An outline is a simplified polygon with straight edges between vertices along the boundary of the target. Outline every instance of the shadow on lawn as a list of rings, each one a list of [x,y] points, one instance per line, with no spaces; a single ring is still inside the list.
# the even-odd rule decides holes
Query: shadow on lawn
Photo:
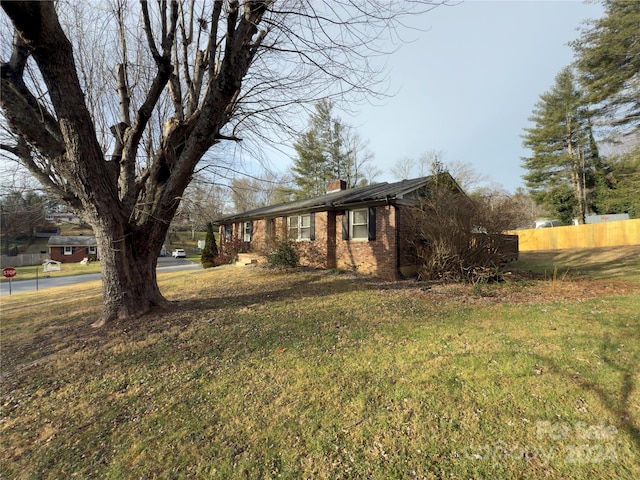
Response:
[[[640,359],[637,355],[632,356],[626,364],[615,360],[610,354],[617,349],[607,336],[600,348],[600,357],[605,364],[620,374],[619,391],[611,392],[595,381],[575,374],[576,369],[571,366],[560,366],[554,360],[540,355],[536,355],[537,359],[554,373],[566,379],[568,383],[577,383],[582,389],[592,392],[600,399],[601,403],[617,420],[617,427],[625,431],[630,437],[636,449],[640,450],[640,426],[634,421],[631,402],[631,394],[637,387],[637,366]]]
[[[366,277],[358,277],[350,275],[341,276],[337,275],[328,282],[323,280],[329,274],[322,272],[317,272],[296,280],[294,284],[287,281],[283,286],[277,281],[259,291],[244,291],[238,292],[222,291],[217,296],[179,301],[176,308],[182,311],[209,309],[238,308],[284,301],[289,300],[299,300],[310,297],[316,298],[343,292],[353,292],[369,290],[379,287],[387,282]]]
[[[176,327],[187,327],[195,321],[199,321],[203,316],[198,313],[232,310],[284,301],[296,301],[313,296],[315,298],[347,291],[351,292],[369,290],[385,282],[371,278],[349,275],[341,276],[321,271],[305,275],[298,274],[299,278],[293,283],[289,281],[278,281],[277,277],[263,289],[252,291],[248,282],[243,288],[227,289],[223,287],[215,290],[217,295],[209,297],[202,295],[198,298],[181,300],[172,303],[169,309],[155,309],[139,318],[125,321],[117,320],[97,329],[92,327],[86,317],[78,317],[61,322],[46,323],[32,339],[20,345],[9,345],[3,341],[2,358],[3,369],[0,378],[4,379],[25,369],[39,365],[61,354],[68,355],[86,348],[100,349],[104,345],[119,339],[138,340],[150,334],[162,333]],[[332,281],[323,281],[327,275],[333,275]],[[96,305],[95,315],[99,313],[99,305]],[[276,275],[287,275],[287,273],[277,273]]]

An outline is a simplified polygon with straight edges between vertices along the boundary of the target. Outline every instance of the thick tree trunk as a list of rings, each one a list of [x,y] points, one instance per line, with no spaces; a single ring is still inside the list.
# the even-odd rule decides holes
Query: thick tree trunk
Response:
[[[171,77],[173,70],[172,55],[179,13],[179,2],[160,2],[158,8],[162,21],[162,31],[159,38],[155,38],[147,2],[141,2],[145,35],[157,71],[142,90],[142,102],[133,116],[129,115],[126,71],[119,71],[119,97],[123,103],[120,121],[112,130],[116,142],[110,160],[105,159],[76,68],[72,45],[59,22],[53,2],[2,2],[2,7],[11,19],[18,33],[9,64],[2,64],[2,85],[11,95],[1,103],[11,129],[31,148],[37,149],[46,160],[44,168],[31,160],[30,166],[66,201],[79,210],[96,235],[103,276],[103,311],[96,325],[139,317],[155,306],[168,305],[157,285],[156,272],[157,258],[170,223],[197,164],[208,149],[222,139],[237,140],[235,136],[223,136],[220,132],[236,112],[243,80],[267,31],[258,32],[258,24],[272,2],[229,2],[225,11],[227,32],[224,46],[218,44],[217,24],[223,11],[223,2],[215,2],[207,54],[208,83],[199,105],[188,118],[184,116],[178,84]],[[165,125],[155,152],[146,151],[149,163],[140,170],[141,141],[146,131],[156,134],[148,122],[156,115],[165,115],[163,101],[167,94],[174,100],[175,112]],[[23,79],[29,57],[37,64],[49,98],[42,102],[30,91]],[[92,113],[109,116],[109,109]],[[27,148],[26,163],[32,153]],[[169,91],[164,91],[171,80]]]
[[[577,220],[579,224],[585,224],[586,206],[584,199],[585,196],[583,179],[580,171],[574,171],[572,174],[572,182],[577,202],[577,210],[576,214]]]
[[[166,229],[161,226],[151,231],[145,228],[143,232],[132,232],[104,221],[98,221],[93,226],[96,236],[102,274],[103,308],[101,316],[92,326],[97,327],[116,320],[125,320],[140,317],[154,307],[166,307],[169,303],[160,292],[157,282],[156,271],[158,255],[165,237]]]

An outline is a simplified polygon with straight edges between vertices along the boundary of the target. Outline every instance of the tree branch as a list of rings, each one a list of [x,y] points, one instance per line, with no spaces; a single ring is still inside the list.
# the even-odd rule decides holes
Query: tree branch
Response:
[[[0,102],[11,131],[20,138],[21,132],[29,137],[25,140],[37,146],[47,156],[54,158],[64,154],[65,150],[60,130],[57,121],[26,87],[23,78],[25,68],[29,57],[31,53],[31,49],[17,32],[14,35],[13,48],[10,61],[0,66],[1,90]]]
[[[146,0],[141,1],[143,14],[144,28],[149,47],[158,69],[143,103],[136,113],[134,121],[130,128],[126,131],[124,138],[124,147],[122,153],[122,164],[119,184],[122,202],[130,208],[134,207],[136,200],[136,195],[141,189],[136,188],[135,175],[136,156],[143,133],[148,124],[151,115],[172,75],[171,58],[171,52],[173,44],[178,14],[178,2],[171,2],[171,10],[170,29],[162,38],[163,52],[161,56],[155,45],[151,27],[151,23]]]

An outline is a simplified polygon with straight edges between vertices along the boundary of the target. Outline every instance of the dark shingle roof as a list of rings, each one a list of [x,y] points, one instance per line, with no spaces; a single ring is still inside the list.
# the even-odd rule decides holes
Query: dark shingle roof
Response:
[[[429,176],[392,183],[385,182],[333,192],[323,195],[310,198],[263,207],[245,212],[229,215],[219,218],[215,223],[227,223],[305,212],[316,211],[324,211],[345,208],[359,204],[394,203],[408,194],[424,187],[433,180],[433,176]]]
[[[61,246],[95,246],[97,245],[95,236],[73,235],[66,236],[64,235],[50,237],[47,244],[50,247]]]

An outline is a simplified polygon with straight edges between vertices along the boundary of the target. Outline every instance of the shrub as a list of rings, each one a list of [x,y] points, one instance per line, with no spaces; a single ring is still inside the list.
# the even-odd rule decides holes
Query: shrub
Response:
[[[242,250],[242,242],[238,239],[233,239],[227,241],[221,242],[221,246],[218,254],[214,258],[214,265],[217,266],[226,264],[230,264],[236,261],[238,257],[238,255]]]
[[[270,265],[278,267],[293,268],[297,267],[299,263],[299,257],[298,253],[294,247],[290,242],[283,242],[267,257]]]
[[[409,240],[417,262],[419,275],[424,279],[441,279],[474,283],[496,281],[502,278],[502,268],[506,261],[517,258],[517,243],[510,243],[508,236],[500,235],[507,225],[508,217],[503,209],[489,206],[482,198],[471,198],[459,192],[449,184],[435,184],[428,195],[422,198],[411,211]]]
[[[201,263],[204,268],[211,268],[220,264],[216,264],[216,258],[218,255],[218,250],[212,223],[207,223],[207,231],[206,235],[205,244],[201,254]]]

